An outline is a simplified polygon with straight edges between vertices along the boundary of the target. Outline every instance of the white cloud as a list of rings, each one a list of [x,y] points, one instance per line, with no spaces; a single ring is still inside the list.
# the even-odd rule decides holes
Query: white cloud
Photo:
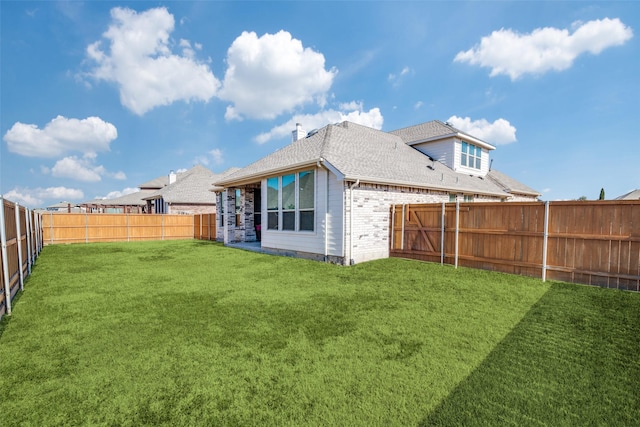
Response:
[[[62,116],[57,116],[46,125],[43,129],[39,129],[37,125],[17,122],[6,132],[3,138],[7,143],[9,151],[25,156],[34,157],[55,157],[68,152],[95,153],[99,151],[108,151],[110,143],[117,138],[117,131],[115,126],[97,117],[90,117],[81,120],[72,118],[68,119]]]
[[[323,127],[328,124],[348,121],[381,130],[384,120],[379,108],[372,108],[367,112],[363,111],[361,103],[347,103],[340,106],[355,107],[352,111],[344,110],[340,111],[334,110],[325,110],[315,114],[296,115],[285,123],[275,127],[269,131],[258,135],[254,139],[258,144],[263,144],[271,140],[291,136],[291,132],[295,129],[297,123],[301,123],[306,131]]]
[[[304,48],[301,41],[294,39],[287,31],[281,31],[275,34],[266,34],[258,38],[255,32],[243,32],[229,47],[227,55],[227,68],[222,88],[219,93],[220,98],[233,103],[227,109],[225,119],[230,120],[246,117],[262,119],[273,119],[282,113],[291,111],[295,108],[314,101],[321,106],[326,102],[326,93],[331,86],[337,70],[325,70],[325,59],[322,54],[309,48]]]
[[[220,84],[207,65],[194,59],[195,53],[188,40],[181,39],[178,46],[182,48],[182,55],[171,53],[170,36],[174,29],[174,17],[163,7],[151,9],[141,13],[125,8],[116,7],[111,10],[112,23],[102,36],[110,42],[107,52],[101,50],[101,40],[88,46],[86,55],[98,65],[90,73],[95,79],[115,82],[119,88],[121,103],[136,114],[141,115],[158,106],[167,105],[180,100],[187,102],[191,100],[208,101],[216,94]]]
[[[64,201],[67,200],[79,200],[84,198],[84,194],[81,190],[77,189],[62,187],[54,187],[30,189],[31,188],[16,187],[3,195],[3,197],[14,202],[30,207],[40,207],[44,204],[46,200]]]
[[[193,163],[197,164],[201,164],[205,166],[211,165],[212,161],[215,165],[219,165],[224,162],[222,150],[218,149],[213,149],[208,152],[204,155],[196,156]]]
[[[572,25],[573,33],[568,30],[548,27],[536,29],[528,34],[521,34],[509,29],[502,29],[482,38],[479,44],[469,50],[459,52],[453,60],[491,68],[490,76],[507,75],[514,80],[527,73],[539,75],[552,70],[561,71],[571,67],[575,59],[580,55],[587,52],[597,54],[608,47],[622,45],[633,36],[632,28],[624,25],[618,18],[613,19],[605,18],[584,23],[576,22]]]
[[[101,177],[105,172],[104,166],[97,166],[93,165],[91,160],[87,159],[79,158],[75,156],[71,156],[58,160],[51,170],[52,176],[60,178],[69,178],[81,181],[90,182],[96,182],[101,181]]]
[[[223,156],[223,152],[219,149],[214,149],[208,152],[208,154],[212,157],[214,163],[218,165],[222,164],[224,161]]]
[[[399,86],[404,76],[408,74],[413,74],[413,70],[406,66],[398,74],[392,73],[389,74],[388,79],[393,85],[394,86]]]
[[[422,101],[419,101],[414,104],[414,109],[416,109],[416,110],[421,108],[424,104]]]
[[[96,182],[101,181],[103,176],[107,176],[118,180],[122,180],[126,179],[126,174],[121,171],[113,173],[106,170],[104,166],[95,164],[96,155],[88,154],[81,158],[76,156],[69,156],[59,160],[55,164],[50,170],[52,176],[60,178],[69,178],[81,181],[90,182]],[[48,173],[46,169],[42,169],[42,173]]]
[[[112,199],[120,197],[126,195],[135,193],[140,191],[140,189],[138,188],[134,188],[128,187],[120,191],[115,191],[109,192],[106,196],[102,197],[95,197],[98,199]]]
[[[473,121],[468,117],[463,118],[455,116],[451,116],[447,121],[454,127],[477,138],[492,144],[503,145],[517,141],[516,136],[516,128],[510,124],[507,120],[500,118],[491,123],[484,119],[475,120]]]

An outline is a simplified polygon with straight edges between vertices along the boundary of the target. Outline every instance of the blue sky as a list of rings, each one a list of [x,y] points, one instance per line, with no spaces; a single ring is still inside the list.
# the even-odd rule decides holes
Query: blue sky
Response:
[[[640,187],[640,39],[640,2],[545,1],[541,2],[204,2],[55,2],[1,1],[0,119],[1,145],[0,194],[33,208],[64,201],[79,202],[125,194],[150,179],[200,163],[215,172],[246,165],[289,143],[296,121],[309,130],[345,119],[387,131],[436,119],[448,122],[494,145],[493,167],[540,191],[544,200],[597,198],[602,187],[609,199]]]

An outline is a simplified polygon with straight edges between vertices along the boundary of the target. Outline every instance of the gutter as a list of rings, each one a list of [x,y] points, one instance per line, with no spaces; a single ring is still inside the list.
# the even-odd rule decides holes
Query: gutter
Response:
[[[344,180],[349,181],[368,182],[374,184],[378,184],[427,189],[450,191],[458,193],[466,192],[475,194],[495,196],[503,198],[508,198],[509,194],[502,192],[499,193],[495,192],[490,192],[460,187],[454,187],[434,184],[424,185],[402,181],[386,179],[386,180],[374,178],[370,178],[358,176],[345,176]]]
[[[320,158],[305,161],[289,165],[266,170],[263,170],[240,177],[236,179],[228,179],[217,181],[212,184],[214,186],[228,187],[229,186],[238,186],[254,182],[257,180],[267,176],[280,174],[284,172],[302,168],[312,166],[316,166],[319,161],[324,161]]]

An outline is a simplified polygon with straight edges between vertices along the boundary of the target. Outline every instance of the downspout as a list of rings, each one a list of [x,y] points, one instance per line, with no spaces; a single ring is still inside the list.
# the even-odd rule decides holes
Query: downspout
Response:
[[[354,187],[358,186],[361,180],[357,179],[349,188],[350,192],[350,231],[349,235],[350,243],[350,249],[349,254],[350,260],[349,264],[352,265],[354,264],[353,252],[353,210],[354,212],[353,205],[353,191]]]
[[[325,209],[324,218],[324,261],[328,263],[328,231],[329,225],[328,221],[329,215],[329,171],[325,170],[325,204],[324,211]],[[321,169],[321,164],[322,158],[317,163],[318,169]]]

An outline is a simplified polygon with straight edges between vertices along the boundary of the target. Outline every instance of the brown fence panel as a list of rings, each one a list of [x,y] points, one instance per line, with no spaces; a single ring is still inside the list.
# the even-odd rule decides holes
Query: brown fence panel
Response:
[[[581,202],[526,203],[459,203],[412,205],[399,205],[391,208],[391,240],[390,255],[451,264],[523,275],[630,290],[640,291],[640,201],[615,201]],[[444,210],[444,245],[442,245],[442,216]],[[548,226],[545,234],[545,218]]]
[[[461,203],[460,207],[458,232],[459,238],[458,265],[482,269],[491,270],[536,277],[541,277],[543,256],[544,224],[544,203]]]
[[[164,240],[185,239],[193,239],[194,218],[193,215],[164,215]]]
[[[550,210],[549,225],[548,278],[553,279],[609,287],[638,290],[640,278],[640,203],[609,201],[596,203],[555,202]]]
[[[194,215],[193,236],[194,239],[203,240],[216,240],[216,213],[208,213],[206,214],[198,214]]]
[[[70,243],[111,242],[157,240],[193,239],[193,216],[187,215],[117,214],[51,213],[42,215],[45,244]]]
[[[76,214],[54,213],[50,212],[42,215],[43,224],[43,236],[45,244],[62,243],[76,243],[87,242],[87,216],[84,214]]]
[[[6,313],[10,313],[11,306],[10,302],[20,289],[22,289],[26,278],[30,273],[32,264],[40,250],[41,235],[36,224],[40,221],[40,216],[19,205],[0,197],[0,229],[2,241],[2,253],[0,265],[0,318]]]

